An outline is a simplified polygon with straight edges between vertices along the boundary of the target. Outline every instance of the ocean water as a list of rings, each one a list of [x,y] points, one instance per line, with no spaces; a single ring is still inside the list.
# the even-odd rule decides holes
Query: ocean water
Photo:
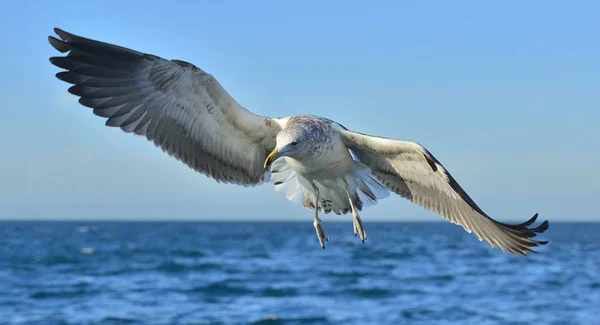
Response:
[[[0,324],[336,324],[600,324],[600,223],[552,223],[548,233],[541,237],[551,240],[539,253],[527,257],[515,256],[492,249],[455,225],[444,223],[377,223],[364,221],[369,238],[364,245],[352,233],[351,219],[345,223],[324,222],[330,238],[325,251],[319,247],[311,221],[295,223],[95,222],[0,222]]]

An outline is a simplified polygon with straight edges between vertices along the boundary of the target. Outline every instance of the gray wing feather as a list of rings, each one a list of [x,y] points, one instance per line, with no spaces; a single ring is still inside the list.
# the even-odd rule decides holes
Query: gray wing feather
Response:
[[[343,140],[359,161],[369,166],[374,174],[384,185],[397,194],[419,205],[440,215],[452,223],[460,225],[467,231],[476,235],[479,240],[484,240],[491,246],[508,251],[514,254],[519,253],[525,255],[529,252],[534,252],[533,247],[546,244],[548,241],[536,241],[532,239],[539,233],[543,233],[549,227],[548,220],[536,227],[528,227],[537,220],[537,214],[524,223],[513,225],[502,223],[493,219],[483,212],[460,186],[452,176],[436,158],[425,148],[417,143],[395,140],[367,135],[350,131],[346,129],[339,129]]]
[[[272,119],[256,115],[243,108],[224,90],[214,77],[191,64],[183,61],[166,59],[110,44],[88,39],[55,29],[60,39],[50,36],[49,41],[54,48],[67,56],[50,58],[51,63],[66,70],[55,75],[60,79],[74,85],[67,91],[80,97],[79,101],[82,105],[92,108],[95,115],[106,118],[106,126],[119,127],[124,131],[145,137],[168,154],[183,162],[191,168],[218,181],[248,186],[261,184],[264,175],[263,162],[267,155],[275,146],[275,138],[281,127]]]

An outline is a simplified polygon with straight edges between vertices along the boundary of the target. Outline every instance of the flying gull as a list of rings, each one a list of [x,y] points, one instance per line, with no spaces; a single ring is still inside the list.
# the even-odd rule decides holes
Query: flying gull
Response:
[[[366,206],[373,204],[393,192],[437,214],[503,251],[526,255],[536,247],[547,243],[532,238],[548,229],[548,220],[535,227],[529,227],[537,220],[537,214],[524,223],[513,225],[494,220],[479,208],[438,160],[423,146],[415,142],[402,141],[355,132],[329,119],[308,115],[274,118],[257,115],[245,109],[232,98],[213,76],[190,63],[178,60],[170,60],[118,46],[77,36],[59,29],[54,29],[60,39],[50,36],[48,41],[56,50],[69,55],[50,58],[51,64],[66,70],[55,75],[61,80],[74,85],[67,90],[78,97],[80,104],[92,108],[95,115],[106,118],[105,124],[144,137],[194,170],[220,182],[249,186],[270,182],[290,200],[314,210],[314,225],[320,245],[325,248],[324,242],[328,238],[318,213],[352,214],[354,232],[363,242],[368,237],[358,212]]]

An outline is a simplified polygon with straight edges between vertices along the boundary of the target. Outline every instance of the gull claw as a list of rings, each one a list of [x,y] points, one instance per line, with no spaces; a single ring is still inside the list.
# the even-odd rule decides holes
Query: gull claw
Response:
[[[328,241],[328,237],[323,226],[322,227],[321,221],[317,216],[314,220],[313,224],[315,228],[318,239],[320,244],[323,249],[325,249],[325,246],[324,241]]]
[[[351,196],[348,188],[348,184],[346,182],[346,185],[345,190],[348,197],[349,202],[351,210],[353,217],[353,228],[354,234],[355,236],[359,236],[363,244],[367,238],[366,231],[365,231],[363,226],[362,221],[356,210],[353,200]]]
[[[363,226],[362,221],[360,217],[357,213],[353,211],[353,224],[354,232],[355,236],[359,236],[363,244],[367,238],[366,232]]]

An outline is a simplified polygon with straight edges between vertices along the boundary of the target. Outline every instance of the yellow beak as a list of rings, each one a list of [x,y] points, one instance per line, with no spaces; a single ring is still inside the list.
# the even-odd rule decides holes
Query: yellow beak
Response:
[[[276,146],[275,149],[269,154],[265,160],[264,165],[265,170],[269,164],[270,165],[277,158],[278,150]]]

